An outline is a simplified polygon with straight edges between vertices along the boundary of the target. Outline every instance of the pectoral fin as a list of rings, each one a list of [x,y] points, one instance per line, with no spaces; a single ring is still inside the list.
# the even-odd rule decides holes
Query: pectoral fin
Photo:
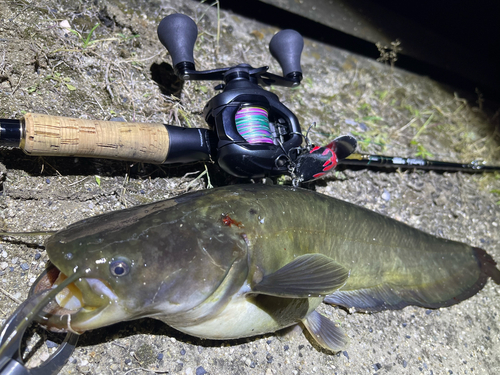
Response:
[[[338,327],[326,317],[314,310],[307,318],[302,321],[303,324],[319,345],[328,350],[335,352],[339,351],[346,347],[347,343],[347,337],[342,328]]]
[[[252,292],[281,297],[298,298],[303,298],[325,296],[332,293],[345,284],[349,274],[348,270],[330,258],[322,254],[309,254],[300,256],[280,269],[266,276],[256,285],[252,288]]]

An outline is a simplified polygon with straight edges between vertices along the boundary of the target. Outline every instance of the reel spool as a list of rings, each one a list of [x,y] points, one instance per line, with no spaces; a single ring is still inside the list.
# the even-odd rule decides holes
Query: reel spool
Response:
[[[237,131],[248,143],[253,144],[265,143],[274,144],[273,138],[269,124],[268,112],[265,108],[249,105],[240,108],[236,113],[235,120]]]

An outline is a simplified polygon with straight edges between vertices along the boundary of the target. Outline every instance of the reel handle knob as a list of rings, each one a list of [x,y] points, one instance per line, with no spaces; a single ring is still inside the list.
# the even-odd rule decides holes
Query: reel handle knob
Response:
[[[289,29],[282,30],[275,34],[271,40],[269,46],[270,51],[272,55],[279,63],[283,72],[283,76],[291,79],[300,81],[302,78],[302,71],[300,65],[301,54],[304,44],[302,36],[297,31]]]
[[[189,17],[183,14],[177,13],[165,17],[160,23],[157,31],[159,39],[169,52],[172,58],[172,61],[177,74],[183,78],[187,78],[188,75],[187,70],[195,70],[193,51],[195,42],[198,34],[198,29],[194,21]]]

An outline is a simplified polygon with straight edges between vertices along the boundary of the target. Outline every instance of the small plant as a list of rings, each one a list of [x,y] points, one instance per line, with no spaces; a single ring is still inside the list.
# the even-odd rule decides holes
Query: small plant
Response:
[[[500,195],[500,189],[494,189],[490,191],[492,193],[498,195]],[[495,203],[498,205],[500,205],[500,200]]]
[[[116,35],[122,40],[124,41],[137,38],[141,36],[138,34],[136,34],[128,36],[122,33],[117,33]],[[98,24],[94,27],[96,27],[100,24]]]
[[[433,154],[426,149],[421,143],[416,141],[417,140],[413,140],[409,143],[412,145],[417,147],[417,151],[415,154],[415,156],[420,157],[424,159],[432,158],[433,156]]]
[[[52,80],[56,81],[56,86],[59,84],[64,84],[67,88],[68,90],[72,91],[76,90],[76,87],[70,84],[69,85],[70,79],[70,78],[61,76],[61,73],[56,72],[54,73],[49,75],[45,77],[45,80]],[[30,92],[30,88],[29,87],[28,92]]]
[[[82,43],[82,47],[83,51],[85,49],[96,42],[95,40],[91,41],[92,36],[97,27],[101,24],[97,23],[90,31],[85,38],[83,35],[77,31],[73,29],[68,30],[78,37]]]
[[[376,43],[376,46],[381,56],[376,60],[385,63],[389,62],[390,66],[394,68],[395,62],[398,60],[397,55],[402,49],[400,48],[401,42],[397,39],[392,42],[390,46],[383,45],[379,42]]]
[[[39,89],[42,82],[45,81],[56,81],[55,87],[56,86],[64,84],[69,91],[73,91],[76,90],[76,87],[69,83],[72,80],[68,77],[62,77],[61,73],[57,72],[52,73],[54,74],[50,74],[38,80],[35,84],[31,86],[26,89],[29,94],[31,94],[35,92]]]

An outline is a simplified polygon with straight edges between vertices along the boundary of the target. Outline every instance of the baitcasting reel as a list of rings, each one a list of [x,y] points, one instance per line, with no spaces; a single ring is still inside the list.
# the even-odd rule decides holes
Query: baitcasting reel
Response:
[[[301,146],[304,140],[297,117],[285,106],[279,100],[278,96],[260,87],[272,85],[291,87],[298,86],[302,79],[300,60],[304,42],[301,35],[293,30],[283,30],[274,35],[269,45],[271,54],[279,63],[283,72],[283,77],[268,72],[269,66],[254,68],[247,64],[240,64],[236,66],[203,71],[196,71],[194,62],[193,51],[198,32],[197,26],[191,18],[182,14],[172,14],[163,19],[158,28],[158,35],[160,40],[170,53],[176,74],[184,80],[219,80],[225,82],[215,87],[220,93],[210,100],[204,108],[204,118],[215,134],[216,139],[206,140],[216,147],[214,158],[223,170],[237,177],[252,178],[290,174],[301,181],[306,181],[318,177],[336,165],[338,156],[343,158],[352,153],[357,145],[353,137],[341,137],[325,147],[313,149],[308,144],[305,148]]]

